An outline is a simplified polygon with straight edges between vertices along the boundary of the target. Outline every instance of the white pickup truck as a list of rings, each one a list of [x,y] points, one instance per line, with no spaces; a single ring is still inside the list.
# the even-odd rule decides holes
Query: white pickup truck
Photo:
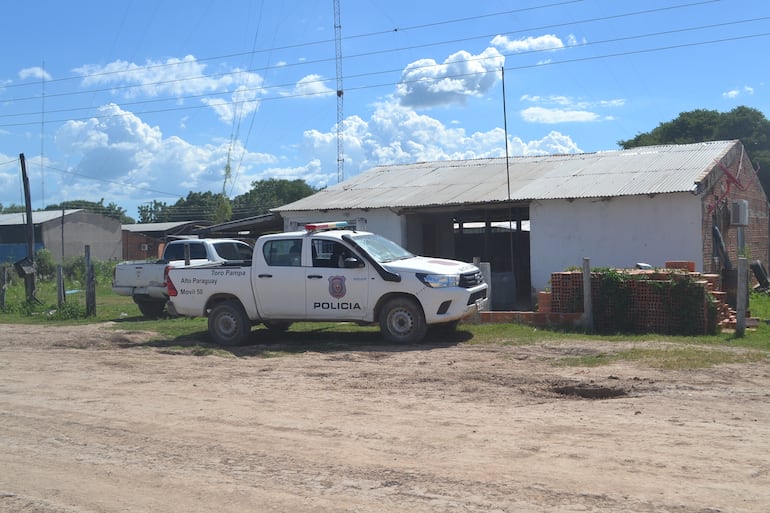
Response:
[[[172,268],[167,271],[169,310],[171,314],[194,317],[207,316],[209,336],[219,345],[242,344],[248,339],[252,325],[263,323],[268,329],[285,330],[295,321],[350,321],[362,324],[379,324],[382,335],[388,341],[410,343],[421,341],[430,325],[454,329],[460,320],[482,308],[487,296],[487,285],[480,270],[472,264],[447,259],[415,256],[392,241],[372,233],[357,231],[343,222],[305,225],[305,231],[266,235],[257,239],[251,265],[215,264],[190,268]]]
[[[242,262],[251,260],[252,248],[247,243],[232,239],[182,239],[169,242],[165,247],[162,259],[154,262],[140,261],[123,262],[116,265],[113,274],[112,289],[117,295],[132,296],[142,314],[147,317],[158,317],[163,313],[167,300],[166,269],[170,267],[191,266],[212,263],[233,261]],[[186,246],[189,247],[189,263],[186,259]]]

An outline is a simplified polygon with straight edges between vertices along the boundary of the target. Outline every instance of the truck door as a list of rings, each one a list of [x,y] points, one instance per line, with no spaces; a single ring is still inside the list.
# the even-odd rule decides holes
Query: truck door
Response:
[[[303,239],[299,238],[268,240],[263,244],[261,255],[256,250],[252,258],[262,260],[264,265],[255,266],[253,272],[254,287],[258,303],[258,310],[261,316],[270,319],[304,319],[306,315],[305,306],[305,290],[306,274],[301,265],[302,247]]]
[[[311,267],[306,268],[306,310],[308,319],[317,320],[356,320],[365,318],[368,310],[369,268],[359,256],[341,242],[322,238],[311,238]],[[346,267],[345,260],[352,257],[365,265],[355,267]]]

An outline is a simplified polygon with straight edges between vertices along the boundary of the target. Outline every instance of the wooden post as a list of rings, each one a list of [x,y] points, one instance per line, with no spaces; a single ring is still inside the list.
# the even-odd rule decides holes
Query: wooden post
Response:
[[[25,156],[22,152],[19,156],[22,175],[22,179],[25,201],[25,211],[27,220],[26,227],[27,256],[32,270],[34,270],[35,255],[34,246],[34,226],[32,216],[31,198],[29,181],[26,170]],[[35,276],[34,272],[24,274],[26,297],[28,302],[36,301],[35,294],[36,285],[35,282]]]
[[[589,258],[585,257],[583,259],[582,273],[583,283],[583,314],[582,323],[584,328],[588,331],[593,331],[594,327],[593,321],[592,300],[591,275],[590,264]]]
[[[57,273],[56,277],[57,283],[57,304],[59,309],[61,309],[65,302],[65,295],[63,273],[63,267],[60,263],[57,267]]]
[[[91,261],[90,249],[90,245],[85,245],[85,255],[86,277],[86,316],[91,317],[96,315],[95,285],[95,281],[93,265]]]
[[[4,265],[2,267],[2,281],[0,289],[0,308],[5,308],[6,304],[6,292],[9,280],[8,279],[9,267]]]

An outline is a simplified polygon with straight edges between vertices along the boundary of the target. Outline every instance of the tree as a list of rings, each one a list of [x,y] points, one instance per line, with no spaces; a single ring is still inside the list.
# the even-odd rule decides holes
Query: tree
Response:
[[[770,198],[770,121],[758,110],[740,105],[725,114],[710,110],[698,110],[680,113],[676,119],[662,123],[650,132],[638,134],[632,139],[618,141],[618,145],[625,149],[642,146],[665,144],[682,144],[708,141],[740,139],[752,162],[758,170],[758,176],[766,195]]]
[[[173,205],[155,201],[138,207],[140,223],[204,220],[221,223],[234,219],[240,219],[268,213],[270,209],[292,202],[317,192],[318,191],[303,180],[268,179],[252,182],[252,189],[248,192],[230,199],[222,193],[204,192],[189,192],[186,198],[181,198]]]
[[[318,189],[314,188],[301,179],[292,180],[278,179],[272,179],[252,182],[252,189],[248,192],[233,198],[233,219],[240,219],[265,214],[272,209],[314,194]]]
[[[179,199],[169,210],[169,217],[168,221],[180,221],[203,220],[215,222],[223,222],[230,219],[217,219],[217,214],[223,214],[222,205],[225,200],[228,201],[220,192],[216,194],[210,191],[204,192],[194,192],[190,191],[186,198]]]
[[[13,203],[7,207],[0,204],[0,214],[9,214],[14,213],[25,212],[25,206]]]
[[[161,202],[154,200],[146,205],[141,205],[138,207],[139,223],[151,223],[168,222],[170,213],[168,205],[164,202]]]
[[[105,206],[103,197],[99,202],[95,202],[84,200],[76,200],[66,201],[59,204],[52,204],[45,207],[45,211],[72,209],[80,209],[100,214],[120,220],[122,224],[132,224],[136,220],[126,215],[125,209],[112,202]]]

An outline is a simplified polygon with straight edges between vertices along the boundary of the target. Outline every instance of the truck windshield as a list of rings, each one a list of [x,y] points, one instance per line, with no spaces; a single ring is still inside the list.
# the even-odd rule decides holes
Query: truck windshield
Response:
[[[374,258],[378,263],[385,263],[397,260],[411,258],[415,256],[397,244],[390,240],[375,234],[368,234],[366,235],[355,235],[352,237],[356,243]]]

